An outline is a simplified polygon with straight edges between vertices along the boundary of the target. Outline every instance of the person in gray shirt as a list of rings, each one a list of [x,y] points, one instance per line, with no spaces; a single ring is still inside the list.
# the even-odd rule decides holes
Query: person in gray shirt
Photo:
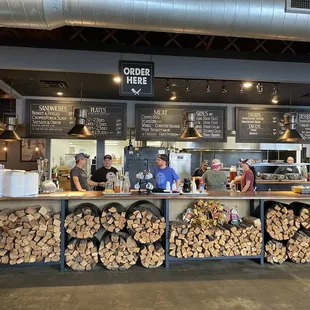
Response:
[[[212,170],[207,170],[203,175],[203,180],[204,180],[206,184],[207,190],[222,191],[226,191],[227,178],[225,172],[223,171],[219,171],[222,166],[222,162],[218,159],[214,159],[212,162]]]
[[[86,166],[89,155],[87,155],[83,153],[78,153],[75,157],[76,164],[74,168],[72,168],[70,172],[71,190],[74,191],[89,191],[90,189],[89,185],[94,186],[98,186],[101,184],[97,182],[93,182],[93,181],[88,179],[84,170],[85,166]]]
[[[295,166],[279,166],[274,173],[274,174],[278,174],[295,173],[299,173],[299,171],[297,167]],[[294,158],[290,156],[287,159],[287,163],[289,164],[293,164],[294,162]]]

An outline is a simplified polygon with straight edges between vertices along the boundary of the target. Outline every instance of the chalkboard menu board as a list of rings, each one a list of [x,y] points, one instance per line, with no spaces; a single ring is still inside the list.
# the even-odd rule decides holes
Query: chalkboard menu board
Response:
[[[88,116],[87,125],[94,135],[96,140],[104,140],[115,139],[122,140],[126,139],[126,104],[120,103],[97,103],[89,102],[81,104],[72,102],[32,100],[26,100],[27,112],[29,120],[26,128],[27,136],[32,137],[68,138],[67,132],[75,125],[74,110],[76,108],[86,108],[88,111]]]
[[[284,114],[290,112],[289,109],[258,109],[236,108],[236,142],[249,142],[276,143],[283,132],[284,132],[285,128],[283,124],[283,118]],[[294,113],[298,113],[298,122],[297,129],[301,135],[302,135],[306,142],[310,141],[310,109],[309,111],[294,109]]]
[[[183,114],[189,107],[179,106],[168,107],[163,105],[136,105],[136,119],[137,125],[136,136],[136,140],[143,141],[149,140],[150,141],[166,141],[164,140],[174,141],[179,140],[179,137],[184,127]],[[195,126],[203,135],[205,139],[210,140],[214,142],[219,141],[226,141],[226,107],[220,107],[192,106],[190,110],[196,111],[196,119]]]

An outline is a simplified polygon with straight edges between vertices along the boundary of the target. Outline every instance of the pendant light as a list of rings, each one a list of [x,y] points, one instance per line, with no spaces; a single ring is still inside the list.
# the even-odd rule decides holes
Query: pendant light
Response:
[[[74,110],[74,116],[76,119],[76,123],[74,126],[67,134],[73,136],[83,138],[91,137],[95,136],[91,132],[86,125],[87,119],[87,109],[83,108],[78,108]],[[80,91],[81,97],[80,102],[82,105],[82,81]]]
[[[8,115],[4,118],[4,130],[0,135],[0,140],[3,140],[9,142],[13,142],[20,141],[22,140],[20,136],[15,132],[15,128],[17,127],[17,120],[16,116]],[[10,113],[12,113],[12,85],[11,83],[10,96]]]
[[[291,113],[291,92],[290,95],[290,112],[285,114],[284,115],[284,125],[286,129],[282,135],[280,137],[278,141],[281,142],[300,143],[302,143],[304,140],[296,128],[297,126],[297,114],[295,113]]]
[[[185,122],[185,125],[183,130],[180,136],[180,139],[189,139],[193,140],[196,139],[203,138],[203,136],[195,127],[195,116],[196,112],[192,110],[189,109],[188,111],[184,111],[183,117]],[[191,92],[190,94],[190,109],[191,107]]]
[[[130,130],[130,134],[129,145],[128,144],[127,149],[129,153],[129,154],[133,154],[134,148],[134,147],[131,140],[131,128],[128,130]]]

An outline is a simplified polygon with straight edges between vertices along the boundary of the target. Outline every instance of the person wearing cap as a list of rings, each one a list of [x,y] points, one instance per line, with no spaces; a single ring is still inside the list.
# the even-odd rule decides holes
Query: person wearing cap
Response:
[[[242,176],[237,176],[235,179],[235,181],[241,181],[241,191],[244,192],[252,192],[255,190],[256,182],[256,173],[251,161],[252,160],[246,159],[240,161],[241,167],[243,171],[243,172]]]
[[[195,169],[195,170],[192,175],[194,177],[199,177],[203,176],[203,175],[207,169],[208,165],[208,161],[206,160],[202,162],[200,167]]]
[[[159,154],[156,160],[156,166],[153,173],[155,180],[155,187],[161,189],[166,189],[166,182],[170,182],[170,188],[172,188],[173,181],[177,182],[176,183],[176,187],[178,188],[180,184],[180,179],[176,172],[175,172],[173,168],[167,166],[168,162],[168,156],[165,154]]]
[[[299,173],[299,171],[297,167],[293,166],[280,166],[275,170],[274,174],[278,174],[295,173]],[[293,164],[294,162],[294,158],[290,156],[289,156],[286,161],[289,164]]]
[[[215,158],[212,162],[212,170],[208,170],[204,172],[203,177],[204,180],[207,188],[207,190],[222,191],[226,191],[227,177],[224,171],[220,171],[222,164],[220,160]]]
[[[85,172],[84,169],[87,163],[88,157],[90,156],[83,153],[80,153],[75,156],[75,159],[76,163],[75,167],[71,169],[70,174],[71,190],[74,191],[90,191],[87,177]]]
[[[116,179],[116,175],[119,171],[114,167],[112,165],[112,156],[108,154],[107,153],[104,157],[103,166],[95,171],[93,175],[91,176],[90,180],[95,183],[94,185],[96,186],[96,190],[103,190],[105,189],[105,185],[108,180],[114,181]]]

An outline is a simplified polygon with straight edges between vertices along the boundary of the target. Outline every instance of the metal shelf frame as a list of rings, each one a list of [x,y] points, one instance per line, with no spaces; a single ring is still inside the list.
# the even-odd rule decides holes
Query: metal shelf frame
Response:
[[[259,201],[259,210],[261,223],[262,243],[261,255],[251,256],[222,256],[218,257],[190,258],[183,258],[171,257],[169,254],[169,249],[170,215],[169,213],[170,203],[169,199],[164,199],[160,198],[161,202],[161,209],[164,216],[166,220],[166,226],[164,235],[162,240],[163,240],[165,251],[165,257],[164,268],[170,268],[170,263],[191,261],[216,260],[238,260],[249,259],[258,260],[261,265],[264,265],[264,255],[265,233],[265,224],[264,205],[265,201],[261,199],[257,201]],[[68,236],[65,230],[64,223],[69,210],[69,200],[67,199],[60,200],[61,208],[61,247],[60,262],[52,262],[46,263],[42,262],[36,263],[24,263],[17,265],[10,265],[0,264],[0,268],[5,267],[16,267],[21,266],[25,267],[38,266],[59,266],[60,271],[66,271],[65,258],[65,251],[67,244],[68,240]],[[249,202],[250,214],[254,211],[254,198],[248,200]],[[226,199],[221,199],[224,201]],[[193,200],[195,199],[193,196]]]

